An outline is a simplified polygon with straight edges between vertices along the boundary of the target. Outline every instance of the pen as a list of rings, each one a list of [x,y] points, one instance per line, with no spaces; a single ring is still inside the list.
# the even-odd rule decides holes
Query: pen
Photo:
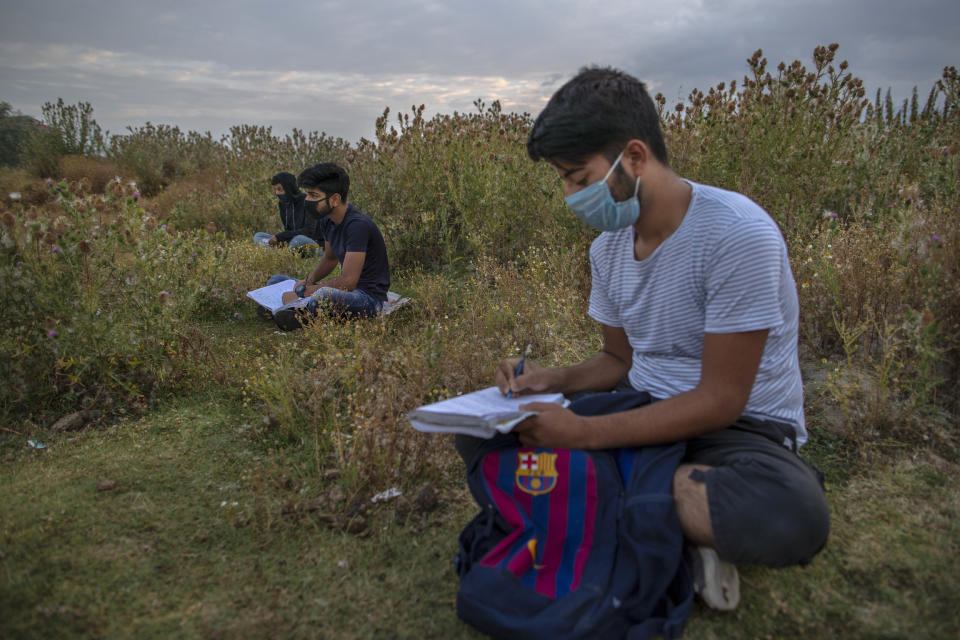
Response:
[[[532,344],[528,344],[521,358],[518,363],[516,368],[514,372],[514,377],[521,375],[523,371],[525,359],[529,354],[532,348]],[[512,389],[506,395],[506,399],[512,399]]]

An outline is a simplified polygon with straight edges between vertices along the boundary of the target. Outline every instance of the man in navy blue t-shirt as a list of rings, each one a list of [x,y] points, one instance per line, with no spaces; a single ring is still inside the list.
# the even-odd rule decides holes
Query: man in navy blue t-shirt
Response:
[[[383,236],[374,221],[348,203],[349,177],[344,169],[332,163],[320,163],[304,170],[298,177],[298,184],[306,192],[305,211],[318,220],[325,245],[324,252],[316,268],[304,279],[296,282],[294,291],[285,293],[283,299],[285,305],[274,314],[275,321],[282,329],[289,330],[300,327],[300,314],[316,315],[323,308],[327,313],[370,318],[378,314],[387,298],[390,281],[389,265]],[[283,275],[275,275],[268,280],[268,284],[294,278]],[[338,276],[323,281],[339,263],[342,269]]]

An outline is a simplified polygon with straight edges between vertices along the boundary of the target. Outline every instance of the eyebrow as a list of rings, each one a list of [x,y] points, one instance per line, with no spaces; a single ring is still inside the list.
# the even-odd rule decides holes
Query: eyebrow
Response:
[[[565,170],[558,165],[554,164],[557,169],[562,172],[561,177],[566,178],[570,177],[572,174],[585,168],[584,166],[576,166]]]

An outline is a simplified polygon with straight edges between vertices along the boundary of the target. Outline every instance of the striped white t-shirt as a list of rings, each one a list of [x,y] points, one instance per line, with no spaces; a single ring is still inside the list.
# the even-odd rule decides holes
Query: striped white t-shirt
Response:
[[[590,248],[592,282],[589,315],[602,324],[623,328],[634,351],[629,379],[633,387],[662,399],[696,388],[700,377],[704,333],[730,333],[769,329],[767,341],[744,415],[790,423],[796,430],[798,446],[806,441],[802,386],[797,350],[798,336],[798,299],[783,237],[775,222],[762,208],[742,194],[690,182],[693,190],[690,205],[680,226],[646,260],[634,260],[634,227],[599,234]]]

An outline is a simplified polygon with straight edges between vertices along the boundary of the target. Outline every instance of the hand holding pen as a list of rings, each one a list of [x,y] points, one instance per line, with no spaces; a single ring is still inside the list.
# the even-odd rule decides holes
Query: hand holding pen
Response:
[[[518,362],[515,369],[513,373],[513,377],[515,378],[523,373],[524,369],[525,362],[527,357],[530,353],[532,349],[532,344],[528,344],[526,347],[522,356]],[[508,390],[506,394],[506,399],[511,399],[513,394],[513,390]]]

